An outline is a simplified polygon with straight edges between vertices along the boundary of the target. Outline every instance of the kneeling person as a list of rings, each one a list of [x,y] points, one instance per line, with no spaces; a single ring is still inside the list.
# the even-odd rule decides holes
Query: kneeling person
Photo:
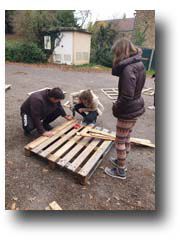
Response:
[[[83,118],[83,122],[85,125],[92,124],[92,123],[95,124],[97,119],[97,116],[102,114],[102,113],[104,109],[103,105],[100,102],[98,98],[93,92],[92,90],[81,90],[81,91],[73,93],[70,96],[70,101],[71,107],[72,105],[75,113],[75,111],[78,112]],[[78,104],[77,102],[74,106],[74,102],[75,98],[78,99]]]
[[[37,92],[31,94],[22,105],[21,108],[22,125],[24,130],[25,135],[30,134],[31,131],[36,128],[38,132],[44,136],[50,137],[54,134],[51,130],[53,129],[51,125],[49,123],[53,121],[58,117],[61,116],[71,121],[72,117],[67,115],[63,108],[61,104],[61,100],[65,98],[64,94],[60,88],[54,88],[52,89],[48,89]]]

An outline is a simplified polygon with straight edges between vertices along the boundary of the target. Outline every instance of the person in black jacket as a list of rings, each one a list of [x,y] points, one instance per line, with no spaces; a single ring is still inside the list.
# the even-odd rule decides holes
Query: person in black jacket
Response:
[[[60,101],[64,99],[65,97],[63,91],[59,88],[55,88],[51,89],[48,89],[36,92],[31,94],[25,101],[22,105],[21,108],[22,126],[24,130],[25,135],[29,135],[31,131],[36,128],[39,133],[44,136],[50,137],[53,136],[52,126],[49,123],[53,121],[58,117],[61,116],[68,120],[71,120],[72,118],[71,116],[67,115],[62,106]]]
[[[122,179],[126,179],[126,161],[127,155],[130,150],[130,135],[138,117],[145,112],[144,101],[141,95],[142,90],[145,83],[146,75],[144,65],[142,61],[142,51],[134,46],[130,40],[124,38],[119,40],[114,44],[113,49],[115,56],[112,69],[112,75],[119,77],[118,90],[118,96],[117,100],[113,105],[113,115],[117,118],[116,135],[116,139],[115,143],[116,147],[117,157],[116,159],[109,159],[115,167],[105,169],[106,174],[110,175],[110,176]]]

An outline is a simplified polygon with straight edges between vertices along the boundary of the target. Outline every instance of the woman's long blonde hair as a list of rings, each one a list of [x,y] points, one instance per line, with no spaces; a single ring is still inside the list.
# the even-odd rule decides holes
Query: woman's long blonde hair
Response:
[[[133,55],[137,54],[138,50],[130,40],[126,38],[122,38],[122,39],[116,41],[113,46],[112,49],[115,54],[114,60],[113,63],[114,66],[118,64],[121,61],[127,58],[128,58]]]

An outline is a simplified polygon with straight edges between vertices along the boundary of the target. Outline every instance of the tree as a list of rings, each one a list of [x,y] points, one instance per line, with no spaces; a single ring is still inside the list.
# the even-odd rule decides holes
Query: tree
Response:
[[[146,40],[146,32],[148,28],[148,26],[147,24],[142,32],[140,28],[137,28],[135,31],[135,45],[139,46],[143,46],[143,45]]]
[[[79,10],[75,12],[75,14],[78,24],[80,28],[86,28],[86,25],[87,27],[89,23],[86,22],[89,20],[90,20],[91,16],[92,15],[90,10]]]
[[[74,16],[74,10],[60,10],[62,11],[55,10],[51,11],[41,10],[32,11],[30,10],[26,10],[24,11],[16,11],[17,13],[14,18],[14,24],[16,32],[24,38],[25,40],[35,42],[39,45],[43,44],[42,43],[42,36],[44,31],[52,30],[56,28],[65,27],[77,27],[78,25],[75,17]]]
[[[112,53],[111,48],[112,46],[117,33],[116,32],[116,31],[112,29],[110,24],[109,24],[106,26],[94,27],[94,29],[92,35],[91,54],[91,62],[98,64],[99,64],[110,67],[112,66]]]
[[[14,10],[6,10],[5,13],[5,33],[8,34],[14,33],[13,32],[14,29],[13,28],[13,19],[15,12]]]

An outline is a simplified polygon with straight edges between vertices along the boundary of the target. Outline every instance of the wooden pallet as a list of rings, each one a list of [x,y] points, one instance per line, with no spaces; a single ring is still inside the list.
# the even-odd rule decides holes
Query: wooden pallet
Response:
[[[118,96],[118,88],[104,88],[100,90],[108,97],[108,98],[112,100],[116,100]]]
[[[117,100],[118,94],[118,88],[104,88],[100,90],[110,99],[114,101]],[[154,89],[152,88],[145,88],[142,90],[142,94],[150,96],[153,96],[154,94]]]
[[[93,128],[107,132],[109,130],[99,128],[92,126],[81,126],[78,130],[73,127],[77,122],[77,120],[71,120],[58,127],[54,129],[55,135],[49,138],[42,136],[25,146],[25,152],[26,156],[30,156],[32,153],[37,155],[43,158],[43,159],[47,159],[52,166],[59,166],[69,171],[77,176],[82,184],[85,184],[92,175],[99,165],[105,156],[111,148],[113,143],[112,141],[108,141],[101,139],[96,139],[92,137],[84,137],[80,135],[77,135],[77,133],[88,133],[89,130]]]
[[[152,88],[144,88],[142,91],[142,92],[144,95],[153,96],[154,94],[154,89]]]

